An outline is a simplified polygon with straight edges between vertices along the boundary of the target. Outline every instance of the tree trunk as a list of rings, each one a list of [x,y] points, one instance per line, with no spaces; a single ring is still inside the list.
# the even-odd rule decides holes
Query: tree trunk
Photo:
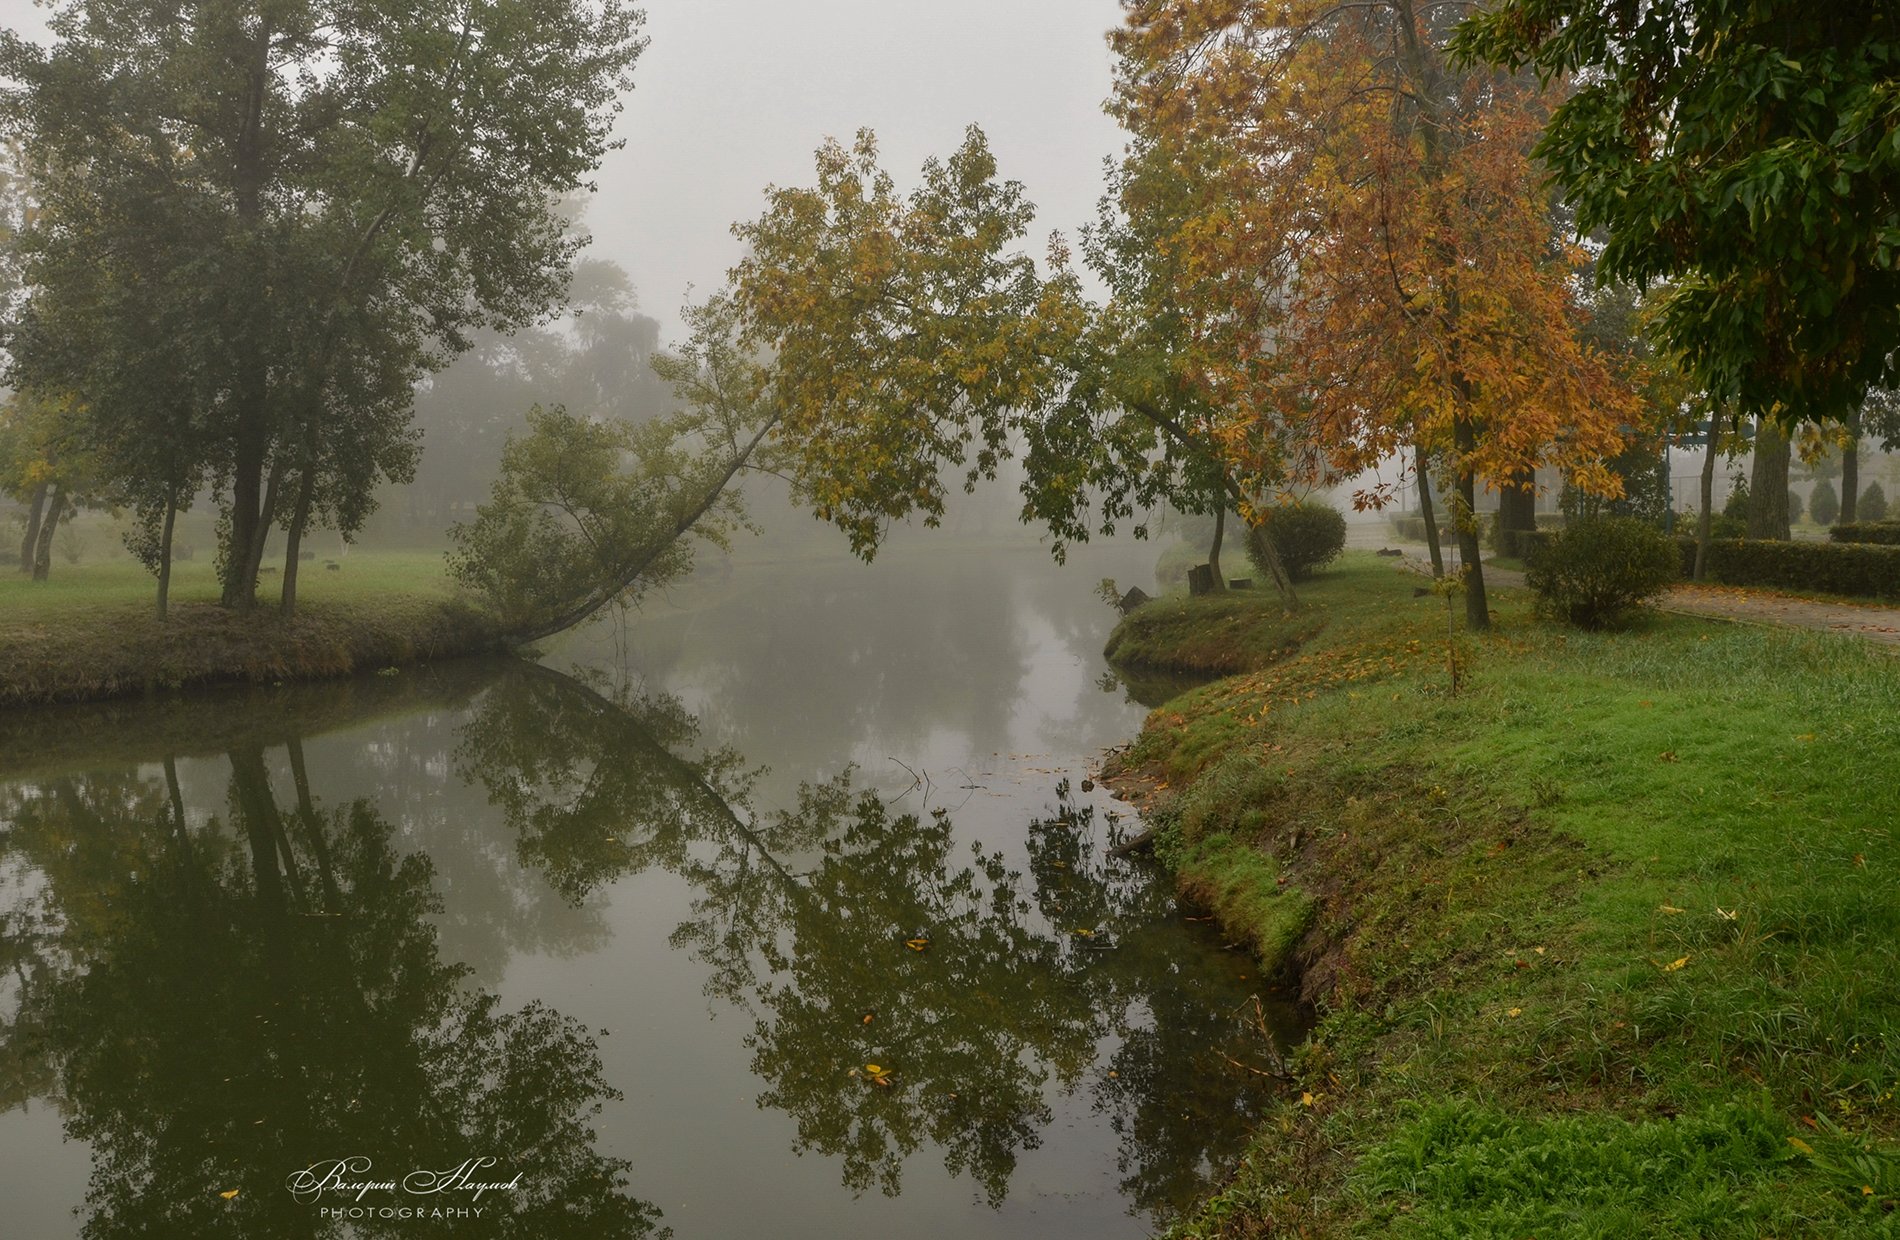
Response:
[[[1710,544],[1712,536],[1714,475],[1718,452],[1719,428],[1716,418],[1711,414],[1710,432],[1700,477],[1700,495],[1701,507],[1697,529],[1697,545],[1692,577],[1699,582],[1705,578]]]
[[[1457,477],[1457,525],[1465,588],[1467,627],[1472,630],[1487,630],[1490,626],[1488,604],[1482,566],[1482,554],[1475,504],[1475,472],[1467,462],[1475,445],[1476,430],[1467,419],[1461,418],[1454,423],[1455,445],[1459,454]]]
[[[19,569],[20,573],[31,573],[34,568],[39,533],[45,508],[45,503],[51,484],[43,480],[34,491],[29,505],[27,525],[20,552]]]
[[[1788,478],[1790,458],[1790,443],[1770,419],[1762,418],[1757,423],[1750,487],[1747,532],[1749,538],[1785,541],[1790,537],[1788,505]]]
[[[1536,493],[1534,471],[1515,471],[1500,486],[1500,500],[1498,521],[1499,539],[1498,552],[1502,554],[1517,556],[1522,554],[1511,535],[1517,532],[1535,530]]]
[[[156,607],[158,619],[162,622],[168,618],[169,589],[172,565],[172,549],[177,507],[177,495],[175,489],[168,499],[161,532]]]
[[[50,492],[48,506],[38,533],[33,562],[32,577],[34,581],[48,580],[54,538],[66,504],[66,493],[60,484],[54,483]]]
[[[1434,579],[1443,579],[1445,571],[1439,533],[1431,491],[1426,455],[1422,445],[1415,444],[1415,467],[1418,477],[1420,511],[1424,522],[1427,541]]]
[[[1224,536],[1225,497],[1216,509],[1214,532],[1208,555],[1208,562],[1212,572],[1214,592],[1223,592],[1228,588],[1220,563],[1220,553]]]
[[[314,485],[314,469],[307,467],[300,482],[295,510],[287,531],[287,546],[280,604],[281,615],[288,618],[294,615],[295,610],[301,540],[311,509]]]
[[[1842,480],[1838,519],[1839,523],[1851,523],[1857,519],[1858,492],[1858,451],[1861,432],[1861,418],[1857,414],[1845,424],[1849,438],[1842,451]]]
[[[258,524],[267,524],[261,519],[264,506],[264,432],[262,428],[262,407],[255,414],[245,410],[238,415],[244,422],[258,422],[257,427],[244,427],[237,438],[237,459],[232,468],[232,519],[224,547],[224,607],[248,612],[257,602],[257,560],[250,551],[263,542],[258,535]]]

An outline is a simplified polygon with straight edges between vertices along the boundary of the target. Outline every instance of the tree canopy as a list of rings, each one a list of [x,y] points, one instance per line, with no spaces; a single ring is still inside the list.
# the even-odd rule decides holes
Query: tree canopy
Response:
[[[407,416],[414,382],[467,346],[471,329],[514,327],[537,318],[564,290],[578,237],[555,210],[558,196],[582,188],[610,145],[610,124],[641,48],[641,14],[616,0],[547,0],[535,4],[357,3],[338,0],[197,0],[183,7],[146,0],[71,0],[54,10],[50,50],[10,32],[0,36],[0,119],[32,174],[39,210],[19,238],[27,305],[10,337],[14,382],[76,394],[99,438],[118,439],[189,419],[225,516],[221,560],[227,604],[249,606],[267,536],[279,524],[290,534],[285,604],[294,597],[295,542],[313,516],[351,533],[362,521],[379,478],[407,479],[416,454]],[[127,390],[158,368],[175,378],[149,397]],[[178,472],[156,453],[150,469]]]
[[[1457,40],[1461,52],[1569,85],[1536,149],[1583,227],[1603,234],[1602,274],[1665,287],[1657,334],[1713,398],[1784,421],[1851,417],[1869,388],[1891,374],[1900,322],[1900,15],[1891,4],[1798,3],[1794,0],[1501,0],[1470,17]]]

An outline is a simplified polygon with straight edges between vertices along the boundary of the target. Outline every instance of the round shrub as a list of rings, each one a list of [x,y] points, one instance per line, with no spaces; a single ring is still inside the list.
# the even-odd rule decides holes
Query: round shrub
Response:
[[[1888,505],[1884,491],[1878,482],[1870,482],[1859,498],[1856,516],[1859,522],[1877,522],[1886,519]]]
[[[1618,625],[1660,594],[1680,572],[1680,552],[1669,537],[1652,525],[1634,518],[1595,518],[1566,526],[1541,548],[1526,572],[1527,583],[1538,596],[1540,611],[1587,630]]]
[[[1809,511],[1815,522],[1822,525],[1834,525],[1840,514],[1840,500],[1834,486],[1830,480],[1824,478],[1817,481],[1812,489],[1809,499]]]
[[[1797,493],[1790,489],[1787,496],[1787,502],[1788,518],[1791,524],[1799,522],[1804,510],[1803,498]]]
[[[1270,537],[1289,576],[1296,581],[1309,578],[1315,570],[1336,558],[1345,547],[1346,523],[1342,514],[1327,504],[1306,502],[1278,507],[1269,511],[1263,524],[1252,531],[1247,545],[1249,557],[1263,577],[1271,576],[1263,561],[1258,540],[1263,533]]]

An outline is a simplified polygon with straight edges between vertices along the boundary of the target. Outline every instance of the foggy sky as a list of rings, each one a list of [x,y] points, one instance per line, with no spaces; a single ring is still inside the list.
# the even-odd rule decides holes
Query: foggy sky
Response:
[[[1052,228],[1070,235],[1093,217],[1103,160],[1122,148],[1118,129],[1100,109],[1110,85],[1111,62],[1103,34],[1120,19],[1114,0],[647,0],[649,47],[634,70],[635,86],[615,127],[626,146],[609,154],[597,178],[600,190],[586,217],[595,255],[621,263],[637,284],[643,309],[661,321],[666,339],[679,336],[678,308],[693,285],[700,299],[718,287],[740,252],[729,225],[761,213],[766,184],[799,185],[812,181],[812,153],[828,135],[847,143],[861,126],[876,129],[885,166],[906,190],[927,155],[949,155],[971,122],[984,127],[1004,177],[1022,181],[1039,212],[1026,248],[1039,255]],[[0,24],[43,37],[45,14],[28,0],[0,0]]]

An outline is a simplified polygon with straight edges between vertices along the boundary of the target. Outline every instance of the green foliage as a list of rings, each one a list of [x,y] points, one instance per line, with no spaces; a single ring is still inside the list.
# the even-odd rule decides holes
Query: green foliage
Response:
[[[1527,571],[1526,582],[1537,594],[1541,611],[1588,630],[1616,626],[1661,593],[1678,575],[1681,557],[1673,541],[1650,524],[1633,518],[1607,517],[1570,523],[1538,550]]]
[[[489,502],[479,507],[474,521],[451,531],[458,550],[450,558],[456,579],[485,597],[511,622],[528,622],[583,597],[617,573],[628,555],[643,547],[651,532],[666,521],[665,496],[655,485],[664,475],[627,473],[622,466],[643,447],[636,429],[625,423],[589,422],[558,407],[544,411],[538,406],[529,413],[527,434],[511,438],[502,454],[501,472]],[[661,584],[684,573],[692,562],[686,544],[671,544],[653,564],[644,585]]]
[[[1728,584],[1761,586],[1862,597],[1900,599],[1900,546],[1863,542],[1780,541],[1748,539],[1717,539],[1710,545],[1709,572],[1715,580]]]
[[[1830,529],[1830,539],[1837,543],[1866,543],[1892,545],[1900,544],[1900,521],[1885,521],[1881,522],[1858,522],[1835,524]]]
[[[998,182],[994,158],[981,131],[972,126],[955,155],[925,163],[920,187],[906,197],[879,165],[875,137],[864,129],[849,149],[831,140],[816,153],[816,187],[772,189],[766,214],[733,230],[748,252],[733,272],[733,291],[749,344],[773,356],[775,398],[784,414],[785,467],[796,499],[846,533],[856,554],[871,558],[891,523],[917,514],[934,527],[944,514],[944,470],[961,468],[966,489],[994,475],[1026,410],[1038,406],[1054,378],[1051,358],[1065,353],[1079,323],[1060,314],[1048,319],[1036,313],[1048,297],[1067,303],[1072,278],[1044,287],[1031,256],[1011,250],[1034,216],[1018,182]]]
[[[1802,515],[1804,507],[1802,497],[1790,489],[1787,494],[1787,504],[1788,518],[1791,523],[1798,522]]]
[[[1270,578],[1272,574],[1262,555],[1259,540],[1263,535],[1271,540],[1289,576],[1295,580],[1308,579],[1320,568],[1336,559],[1345,547],[1346,523],[1342,514],[1328,504],[1308,501],[1276,507],[1266,511],[1262,523],[1248,532],[1247,553],[1259,571]]]
[[[490,501],[478,508],[476,521],[452,528],[454,576],[494,605],[521,640],[534,640],[580,623],[611,602],[632,603],[647,590],[683,575],[692,563],[690,536],[724,547],[733,528],[746,524],[740,497],[729,485],[740,472],[776,459],[763,441],[778,423],[778,408],[765,395],[770,375],[741,344],[735,304],[723,295],[685,312],[693,334],[680,356],[655,359],[655,370],[673,386],[682,406],[679,412],[639,424],[579,418],[563,409],[531,411],[528,435],[509,439]]]
[[[39,174],[37,209],[16,242],[22,282],[31,293],[8,338],[15,385],[75,395],[83,412],[72,429],[111,465],[110,479],[144,517],[209,479],[225,514],[225,602],[248,607],[269,529],[324,522],[348,534],[361,527],[380,481],[410,479],[418,447],[408,421],[415,383],[468,346],[471,331],[530,323],[563,295],[581,237],[568,228],[556,204],[584,187],[603,156],[641,39],[642,14],[614,0],[548,0],[532,8],[434,1],[364,7],[344,0],[296,0],[261,6],[246,0],[77,0],[54,9],[49,47],[11,32],[0,34],[0,119]]]
[[[1887,499],[1880,484],[1876,481],[1868,484],[1859,497],[1857,512],[1857,519],[1866,522],[1879,522],[1885,519],[1888,509]]]
[[[1818,524],[1832,526],[1840,514],[1840,503],[1838,494],[1832,481],[1824,477],[1814,484],[1809,497],[1809,511],[1814,521]],[[1793,513],[1793,507],[1791,502],[1791,518]]]
[[[1741,410],[1789,420],[1847,417],[1886,374],[1900,335],[1900,235],[1890,189],[1900,172],[1900,145],[1891,140],[1900,114],[1900,18],[1890,4],[1814,4],[1799,0],[1663,0],[1637,5],[1585,0],[1503,0],[1467,20],[1457,43],[1464,53],[1573,84],[1537,147],[1584,234],[1608,233],[1598,269],[1604,276],[1664,287],[1654,328],[1664,349],[1679,355],[1698,386]]]
[[[1665,454],[1658,442],[1632,442],[1620,455],[1605,463],[1609,470],[1622,481],[1623,495],[1613,499],[1593,494],[1577,487],[1567,479],[1559,495],[1559,510],[1567,518],[1588,518],[1605,516],[1634,517],[1660,526],[1668,512],[1670,487]]]

